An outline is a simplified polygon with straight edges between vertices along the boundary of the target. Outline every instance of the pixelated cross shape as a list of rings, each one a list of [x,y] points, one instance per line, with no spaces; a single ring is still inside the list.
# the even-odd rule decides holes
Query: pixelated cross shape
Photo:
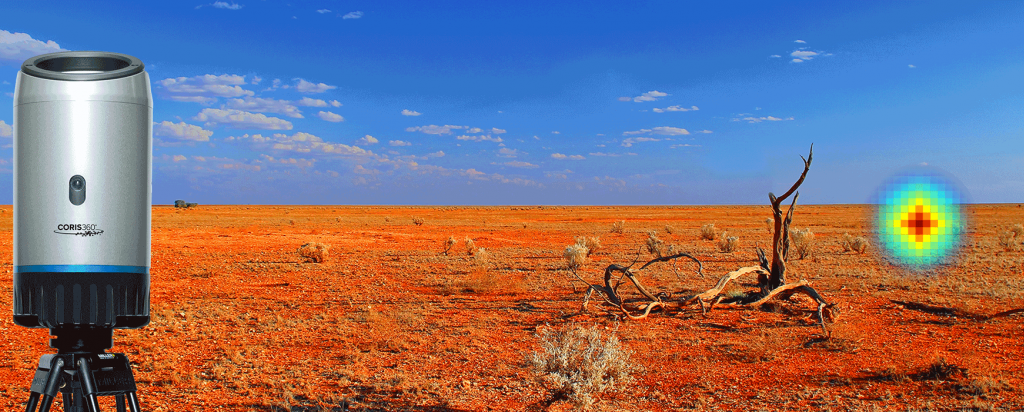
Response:
[[[907,219],[901,220],[900,224],[902,228],[908,228],[908,235],[913,236],[914,242],[923,242],[925,235],[931,234],[933,228],[937,228],[939,223],[937,219],[935,219],[931,213],[924,211],[923,205],[916,205],[914,211],[906,213]]]

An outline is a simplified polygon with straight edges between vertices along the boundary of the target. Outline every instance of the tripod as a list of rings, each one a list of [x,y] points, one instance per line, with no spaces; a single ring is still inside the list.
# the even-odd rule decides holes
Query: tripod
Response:
[[[51,340],[50,346],[59,350],[57,354],[42,355],[32,383],[26,412],[34,412],[39,404],[39,412],[48,412],[58,391],[63,395],[64,412],[99,412],[98,396],[115,396],[117,412],[140,412],[135,380],[127,357],[119,353],[104,353],[105,349],[112,347],[112,328],[60,328],[50,330],[57,337]]]

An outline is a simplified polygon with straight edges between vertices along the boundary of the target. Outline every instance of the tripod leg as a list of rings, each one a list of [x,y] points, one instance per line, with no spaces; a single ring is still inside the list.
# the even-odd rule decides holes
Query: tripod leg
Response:
[[[26,409],[26,412],[35,412],[39,399],[40,394],[36,393],[31,393]]]
[[[138,398],[135,392],[129,392],[127,393],[129,412],[141,412],[141,410]]]
[[[100,412],[93,373],[86,358],[79,358],[77,361],[77,366],[79,378],[82,385],[82,392],[85,396],[85,401],[88,408],[88,412]]]
[[[125,394],[119,394],[115,396],[117,412],[126,412]]]
[[[64,359],[59,356],[55,356],[51,362],[50,368],[48,373],[47,380],[42,392],[42,397],[39,412],[48,412],[52,404],[54,396],[57,392],[62,376],[65,363]]]

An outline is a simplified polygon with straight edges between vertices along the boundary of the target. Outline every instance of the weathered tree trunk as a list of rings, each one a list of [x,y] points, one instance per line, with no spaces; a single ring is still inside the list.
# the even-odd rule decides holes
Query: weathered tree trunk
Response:
[[[770,292],[786,283],[786,264],[789,248],[789,227],[791,223],[796,202],[799,195],[798,188],[803,182],[811,164],[813,156],[813,144],[812,144],[807,158],[800,157],[804,162],[804,169],[799,178],[788,191],[778,198],[770,191],[769,196],[773,212],[774,222],[774,228],[771,267],[764,267],[771,273],[767,278],[760,282],[761,296],[767,296]],[[781,203],[792,194],[793,199],[784,219],[781,209]],[[764,251],[758,247],[758,253],[762,266],[765,266],[766,260]]]

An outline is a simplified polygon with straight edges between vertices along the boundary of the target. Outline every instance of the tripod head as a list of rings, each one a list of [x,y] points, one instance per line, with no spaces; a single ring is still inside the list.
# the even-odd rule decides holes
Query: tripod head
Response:
[[[98,354],[102,353],[113,346],[113,328],[83,327],[63,327],[61,328],[52,328],[50,334],[55,337],[50,339],[50,346],[58,350],[58,354]]]

